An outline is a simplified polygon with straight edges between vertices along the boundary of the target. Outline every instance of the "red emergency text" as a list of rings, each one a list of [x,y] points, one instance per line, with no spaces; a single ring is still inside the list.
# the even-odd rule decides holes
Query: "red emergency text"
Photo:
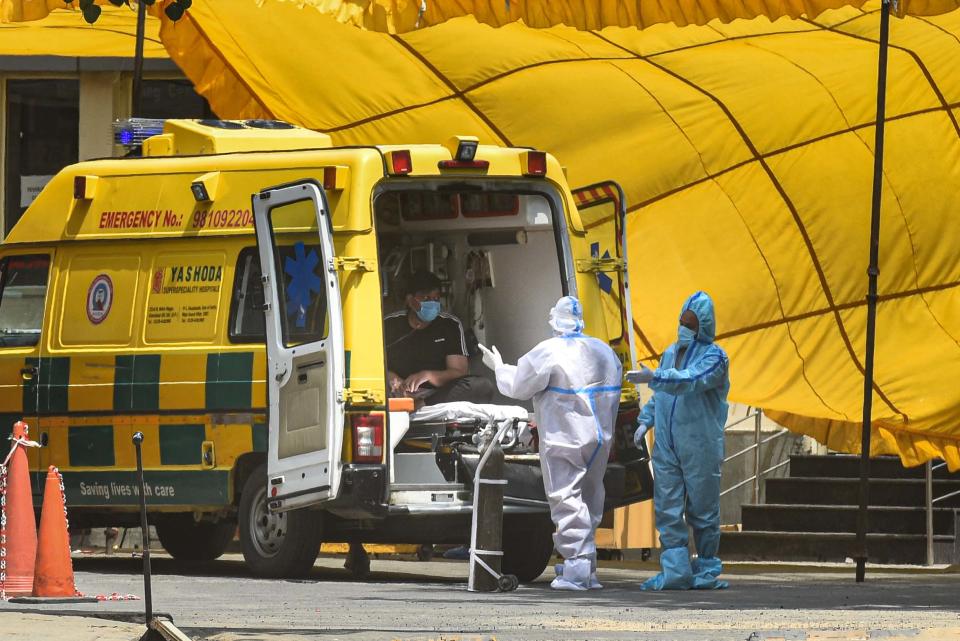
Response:
[[[99,228],[104,229],[152,229],[158,227],[180,227],[181,219],[173,210],[132,210],[130,211],[106,211],[101,214],[99,222]]]

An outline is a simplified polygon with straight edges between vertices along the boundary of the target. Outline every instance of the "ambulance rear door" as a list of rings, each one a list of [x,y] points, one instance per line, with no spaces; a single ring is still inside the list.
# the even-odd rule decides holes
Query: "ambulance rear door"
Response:
[[[338,276],[335,266],[330,215],[322,187],[311,180],[267,189],[253,196],[255,226],[262,273],[268,363],[268,506],[275,512],[322,503],[337,497],[339,489],[344,413],[343,399],[345,366],[342,313]]]
[[[625,232],[626,203],[622,189],[616,182],[607,181],[576,189],[572,191],[590,246],[591,259],[578,261],[578,271],[588,271],[596,273],[611,347],[622,349],[629,357],[628,365],[632,369],[636,362],[636,353],[632,338],[632,311],[627,270],[627,248]]]
[[[616,182],[608,181],[572,190],[590,247],[591,258],[577,260],[578,271],[595,273],[608,332],[608,340],[623,362],[625,369],[634,369],[637,363],[633,327],[633,318],[627,269],[626,216],[626,204],[622,189]],[[605,481],[607,488],[606,509],[632,504],[652,498],[653,482],[650,470],[648,449],[644,443],[638,448],[633,446],[633,434],[639,410],[636,395],[621,405],[616,421],[613,447]]]

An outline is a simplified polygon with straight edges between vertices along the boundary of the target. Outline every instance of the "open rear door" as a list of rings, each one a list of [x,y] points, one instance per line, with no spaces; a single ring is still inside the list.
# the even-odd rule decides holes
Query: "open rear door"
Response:
[[[573,195],[591,248],[591,259],[578,261],[577,270],[593,272],[597,277],[611,345],[620,355],[626,369],[636,368],[636,351],[632,328],[633,319],[627,268],[627,248],[625,230],[626,204],[622,189],[616,182],[608,181],[573,190]],[[649,464],[649,455],[645,443],[640,449],[632,446],[632,435],[640,408],[632,401],[621,406],[615,427],[615,443],[605,482],[608,486],[606,508],[610,508],[632,504],[652,498],[653,482]]]
[[[255,227],[262,272],[268,363],[268,493],[270,510],[281,511],[316,504],[338,496],[343,427],[344,352],[342,314],[338,279],[333,260],[332,226],[321,186],[311,181],[267,189],[253,196]]]
[[[632,311],[627,270],[627,249],[625,231],[626,204],[623,192],[619,184],[613,181],[607,181],[572,190],[590,246],[591,256],[590,261],[578,261],[578,270],[596,273],[601,292],[602,302],[612,347],[623,351],[629,359],[628,365],[631,369],[635,367],[636,353],[632,336]]]

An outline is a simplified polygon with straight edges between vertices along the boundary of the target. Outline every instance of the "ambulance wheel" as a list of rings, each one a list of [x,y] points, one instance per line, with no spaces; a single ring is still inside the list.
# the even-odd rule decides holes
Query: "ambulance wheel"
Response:
[[[538,579],[550,563],[554,548],[552,524],[547,525],[533,524],[525,528],[511,528],[505,521],[504,528],[502,570],[503,574],[512,574],[522,583],[529,583]]]
[[[246,564],[255,575],[268,578],[294,578],[306,576],[312,568],[320,549],[322,533],[322,512],[308,510],[295,510],[279,513],[272,513],[267,510],[266,479],[266,465],[260,465],[247,479],[242,490],[239,508],[239,523],[241,547]]]
[[[185,561],[208,561],[216,559],[222,555],[232,540],[236,529],[236,522],[224,520],[214,522],[194,521],[192,514],[177,514],[165,518],[156,522],[156,532],[162,546],[174,559]]]

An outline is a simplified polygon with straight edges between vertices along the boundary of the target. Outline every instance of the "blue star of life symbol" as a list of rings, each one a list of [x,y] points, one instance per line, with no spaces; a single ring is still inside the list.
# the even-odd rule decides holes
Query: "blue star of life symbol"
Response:
[[[321,292],[321,279],[313,272],[319,261],[317,253],[313,249],[307,256],[303,242],[297,242],[294,246],[294,258],[286,257],[284,264],[284,272],[291,277],[286,289],[286,295],[287,299],[286,312],[288,316],[296,316],[295,324],[299,329],[306,326],[306,314],[312,301],[313,296]]]
[[[613,281],[606,273],[599,272],[597,276],[600,288],[607,294],[611,294],[612,291]],[[590,250],[591,256],[594,258],[600,258],[600,246],[599,242],[591,243]],[[610,259],[610,253],[607,249],[601,258],[606,259]]]

